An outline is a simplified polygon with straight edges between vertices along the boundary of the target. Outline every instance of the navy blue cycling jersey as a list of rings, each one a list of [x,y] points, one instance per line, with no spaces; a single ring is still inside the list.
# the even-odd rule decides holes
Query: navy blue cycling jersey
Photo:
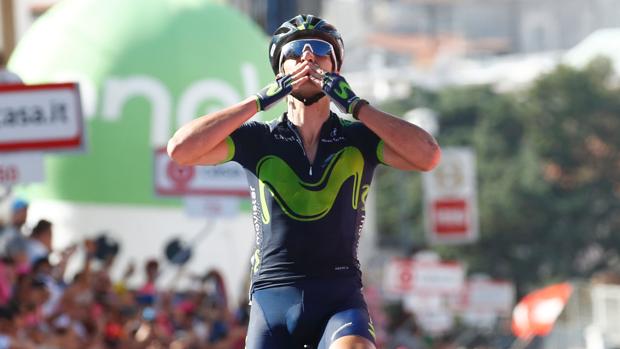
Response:
[[[293,284],[298,280],[347,276],[354,276],[361,287],[360,269],[357,254],[359,237],[365,217],[365,202],[375,167],[382,162],[383,143],[377,135],[360,122],[349,122],[332,113],[322,126],[315,160],[311,164],[307,156],[297,127],[289,121],[286,114],[268,123],[251,121],[244,124],[227,138],[229,149],[229,159],[242,165],[247,171],[253,211],[253,224],[256,235],[256,248],[252,258],[252,286],[254,290]]]

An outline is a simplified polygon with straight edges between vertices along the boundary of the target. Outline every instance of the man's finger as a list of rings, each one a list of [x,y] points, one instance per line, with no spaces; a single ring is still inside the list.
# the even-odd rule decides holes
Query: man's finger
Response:
[[[325,74],[325,70],[324,70],[319,66],[316,64],[310,64],[309,67],[310,67],[312,72],[321,76],[322,76]]]
[[[317,86],[322,88],[322,79],[317,78],[313,76],[308,76],[311,82],[315,84]]]
[[[295,80],[296,80],[302,77],[302,76],[306,76],[310,72],[310,68],[307,66],[304,67],[304,68],[297,72],[292,75],[292,79]]]
[[[311,70],[309,73],[309,75],[317,79],[322,80],[324,76],[324,75],[321,74],[321,73],[314,71]]]
[[[298,85],[302,84],[310,79],[311,78],[307,75],[306,75],[294,81],[290,84],[294,87],[298,86]]]
[[[309,62],[305,61],[296,65],[293,70],[291,74],[295,74],[300,71],[306,68],[307,67]]]

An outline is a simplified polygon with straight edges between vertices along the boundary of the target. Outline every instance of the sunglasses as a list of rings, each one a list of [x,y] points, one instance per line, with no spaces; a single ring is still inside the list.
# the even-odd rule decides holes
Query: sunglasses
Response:
[[[279,66],[281,67],[282,63],[287,59],[298,59],[302,56],[304,51],[309,50],[316,56],[325,57],[330,56],[335,67],[336,59],[333,47],[331,44],[325,41],[317,39],[303,39],[289,42],[282,47],[280,55]]]

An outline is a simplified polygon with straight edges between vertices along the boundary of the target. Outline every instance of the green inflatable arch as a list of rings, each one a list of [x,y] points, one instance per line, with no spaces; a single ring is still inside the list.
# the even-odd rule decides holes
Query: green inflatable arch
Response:
[[[208,0],[66,0],[53,8],[36,22],[17,47],[8,66],[29,83],[41,83],[55,81],[79,81],[86,121],[86,145],[83,153],[53,154],[46,156],[46,183],[25,187],[25,194],[30,197],[92,203],[146,205],[177,205],[179,200],[158,198],[155,194],[153,180],[153,151],[164,144],[178,126],[206,112],[238,101],[253,93],[273,79],[267,56],[268,39],[250,19],[230,8]],[[281,105],[260,118],[271,119],[284,110]]]

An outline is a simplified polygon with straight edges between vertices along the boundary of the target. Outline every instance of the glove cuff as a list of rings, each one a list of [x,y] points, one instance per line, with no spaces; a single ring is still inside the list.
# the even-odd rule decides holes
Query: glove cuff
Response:
[[[254,96],[256,105],[257,106],[257,110],[258,112],[263,111],[263,109],[261,105],[261,99],[259,94],[255,94]]]
[[[370,103],[366,100],[361,98],[354,101],[351,109],[352,110],[351,114],[355,120],[359,120],[358,114],[360,110],[364,105],[368,105]]]

